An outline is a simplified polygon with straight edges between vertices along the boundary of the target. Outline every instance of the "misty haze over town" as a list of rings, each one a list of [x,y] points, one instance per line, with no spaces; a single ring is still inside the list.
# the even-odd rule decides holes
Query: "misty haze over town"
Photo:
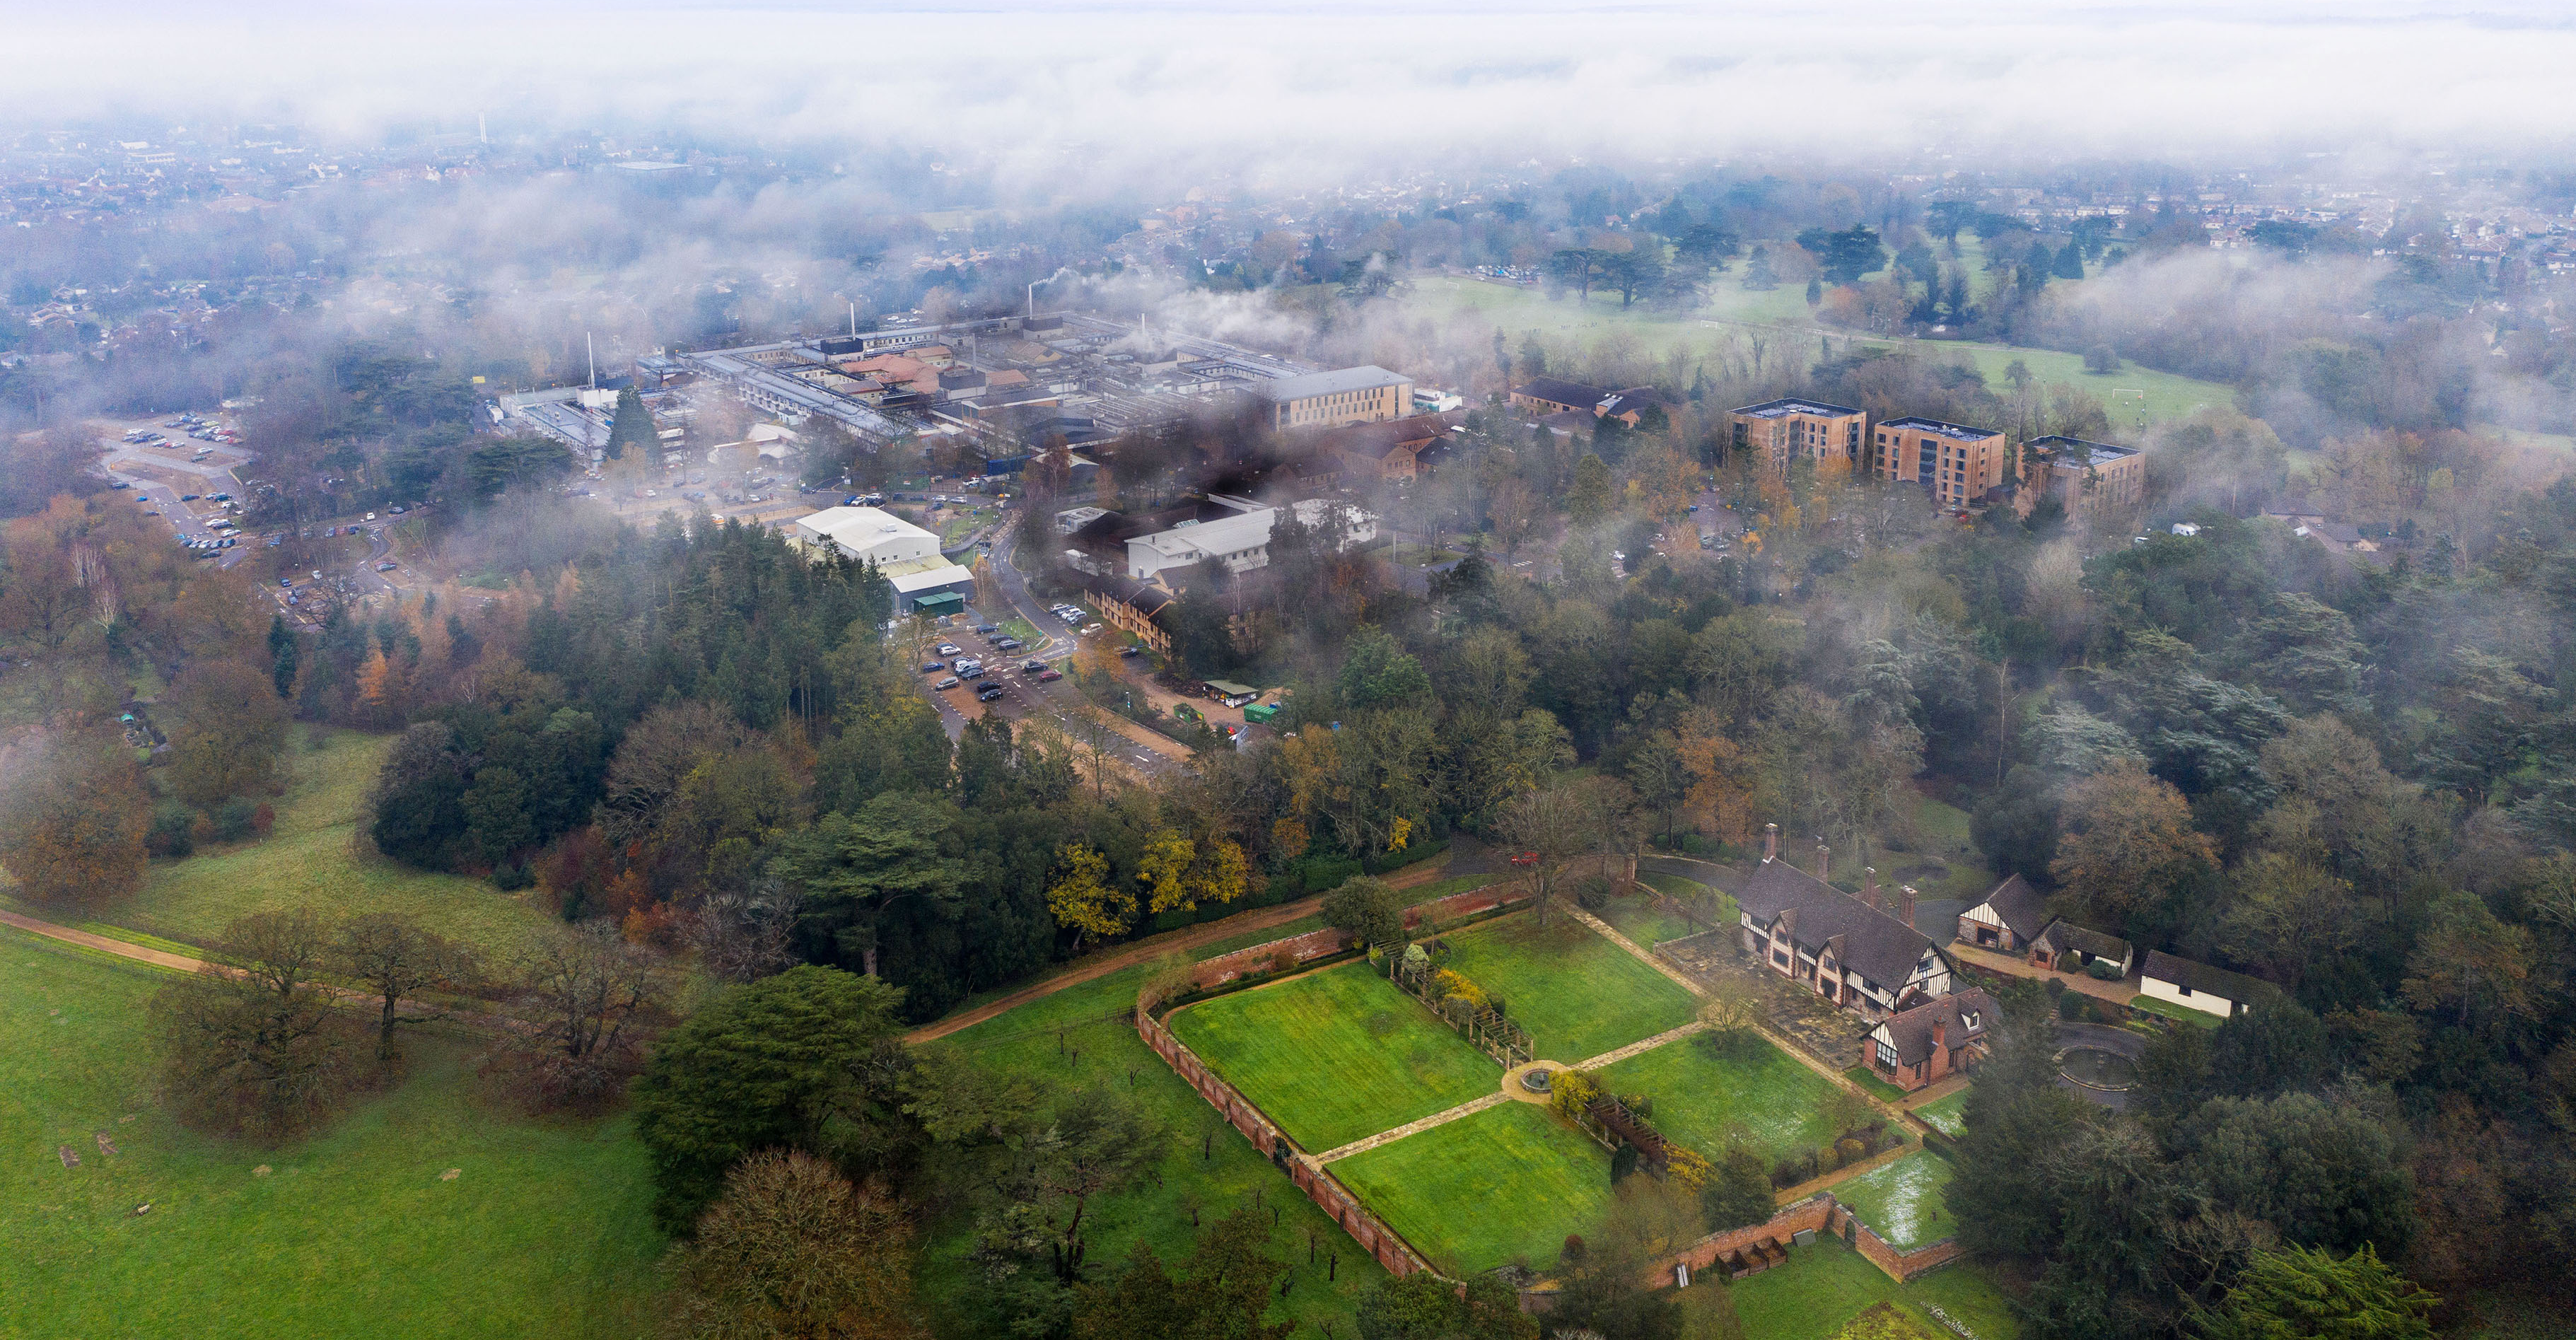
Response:
[[[2576,27],[2557,6],[1668,4],[178,5],[13,7],[0,105],[0,997],[0,1334],[821,1337],[872,1340],[2527,1340],[2576,1325]]]

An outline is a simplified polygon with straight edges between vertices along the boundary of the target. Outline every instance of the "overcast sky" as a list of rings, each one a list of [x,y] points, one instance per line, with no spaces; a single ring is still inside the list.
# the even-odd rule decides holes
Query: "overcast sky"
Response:
[[[1467,4],[784,5],[461,3],[39,5],[7,0],[12,65],[0,102],[18,127],[119,110],[182,124],[281,119],[357,136],[398,121],[464,130],[485,110],[495,127],[620,128],[648,121],[794,141],[950,145],[1055,174],[1070,160],[1107,170],[1260,151],[1287,166],[1414,160],[1448,151],[1698,158],[1753,152],[2020,151],[2053,158],[2094,153],[2175,158],[2333,151],[2558,154],[2576,123],[2576,34],[2567,5],[2503,4],[2458,17],[2392,5],[1809,4],[1750,6]]]

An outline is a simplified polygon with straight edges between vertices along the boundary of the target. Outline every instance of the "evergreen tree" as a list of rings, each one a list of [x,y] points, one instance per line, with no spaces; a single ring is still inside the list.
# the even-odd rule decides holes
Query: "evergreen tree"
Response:
[[[634,462],[654,463],[659,451],[659,442],[656,430],[639,394],[631,386],[620,391],[609,436],[605,449],[605,457],[611,461],[628,459],[631,448]]]

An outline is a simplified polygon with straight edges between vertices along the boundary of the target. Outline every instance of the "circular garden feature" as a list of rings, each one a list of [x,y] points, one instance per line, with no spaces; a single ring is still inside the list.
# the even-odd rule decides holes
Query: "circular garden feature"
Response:
[[[2060,1073],[2075,1084],[2091,1089],[2108,1092],[2125,1092],[2137,1082],[2137,1066],[2130,1058],[2105,1048],[2090,1046],[2074,1046],[2059,1051],[2055,1058]]]
[[[1532,1094],[1550,1094],[1552,1086],[1552,1071],[1544,1066],[1531,1066],[1520,1075],[1519,1083]]]

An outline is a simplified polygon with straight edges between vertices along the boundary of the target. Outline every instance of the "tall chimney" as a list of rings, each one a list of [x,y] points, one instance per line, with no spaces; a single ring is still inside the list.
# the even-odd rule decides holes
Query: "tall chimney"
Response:
[[[1778,825],[1774,823],[1766,823],[1764,831],[1764,844],[1762,860],[1766,864],[1776,858],[1778,850]]]
[[[1869,906],[1876,908],[1881,906],[1880,894],[1875,883],[1875,867],[1865,866],[1862,897]]]
[[[1900,886],[1898,917],[1910,928],[1914,923],[1917,890],[1909,884]]]
[[[1936,1017],[1933,1027],[1932,1036],[1933,1052],[1937,1055],[1944,1050],[1946,1035],[1946,1021]]]
[[[1829,866],[1830,852],[1829,847],[1824,844],[1820,843],[1817,849],[1819,864],[1817,876],[1820,882],[1829,882]]]

